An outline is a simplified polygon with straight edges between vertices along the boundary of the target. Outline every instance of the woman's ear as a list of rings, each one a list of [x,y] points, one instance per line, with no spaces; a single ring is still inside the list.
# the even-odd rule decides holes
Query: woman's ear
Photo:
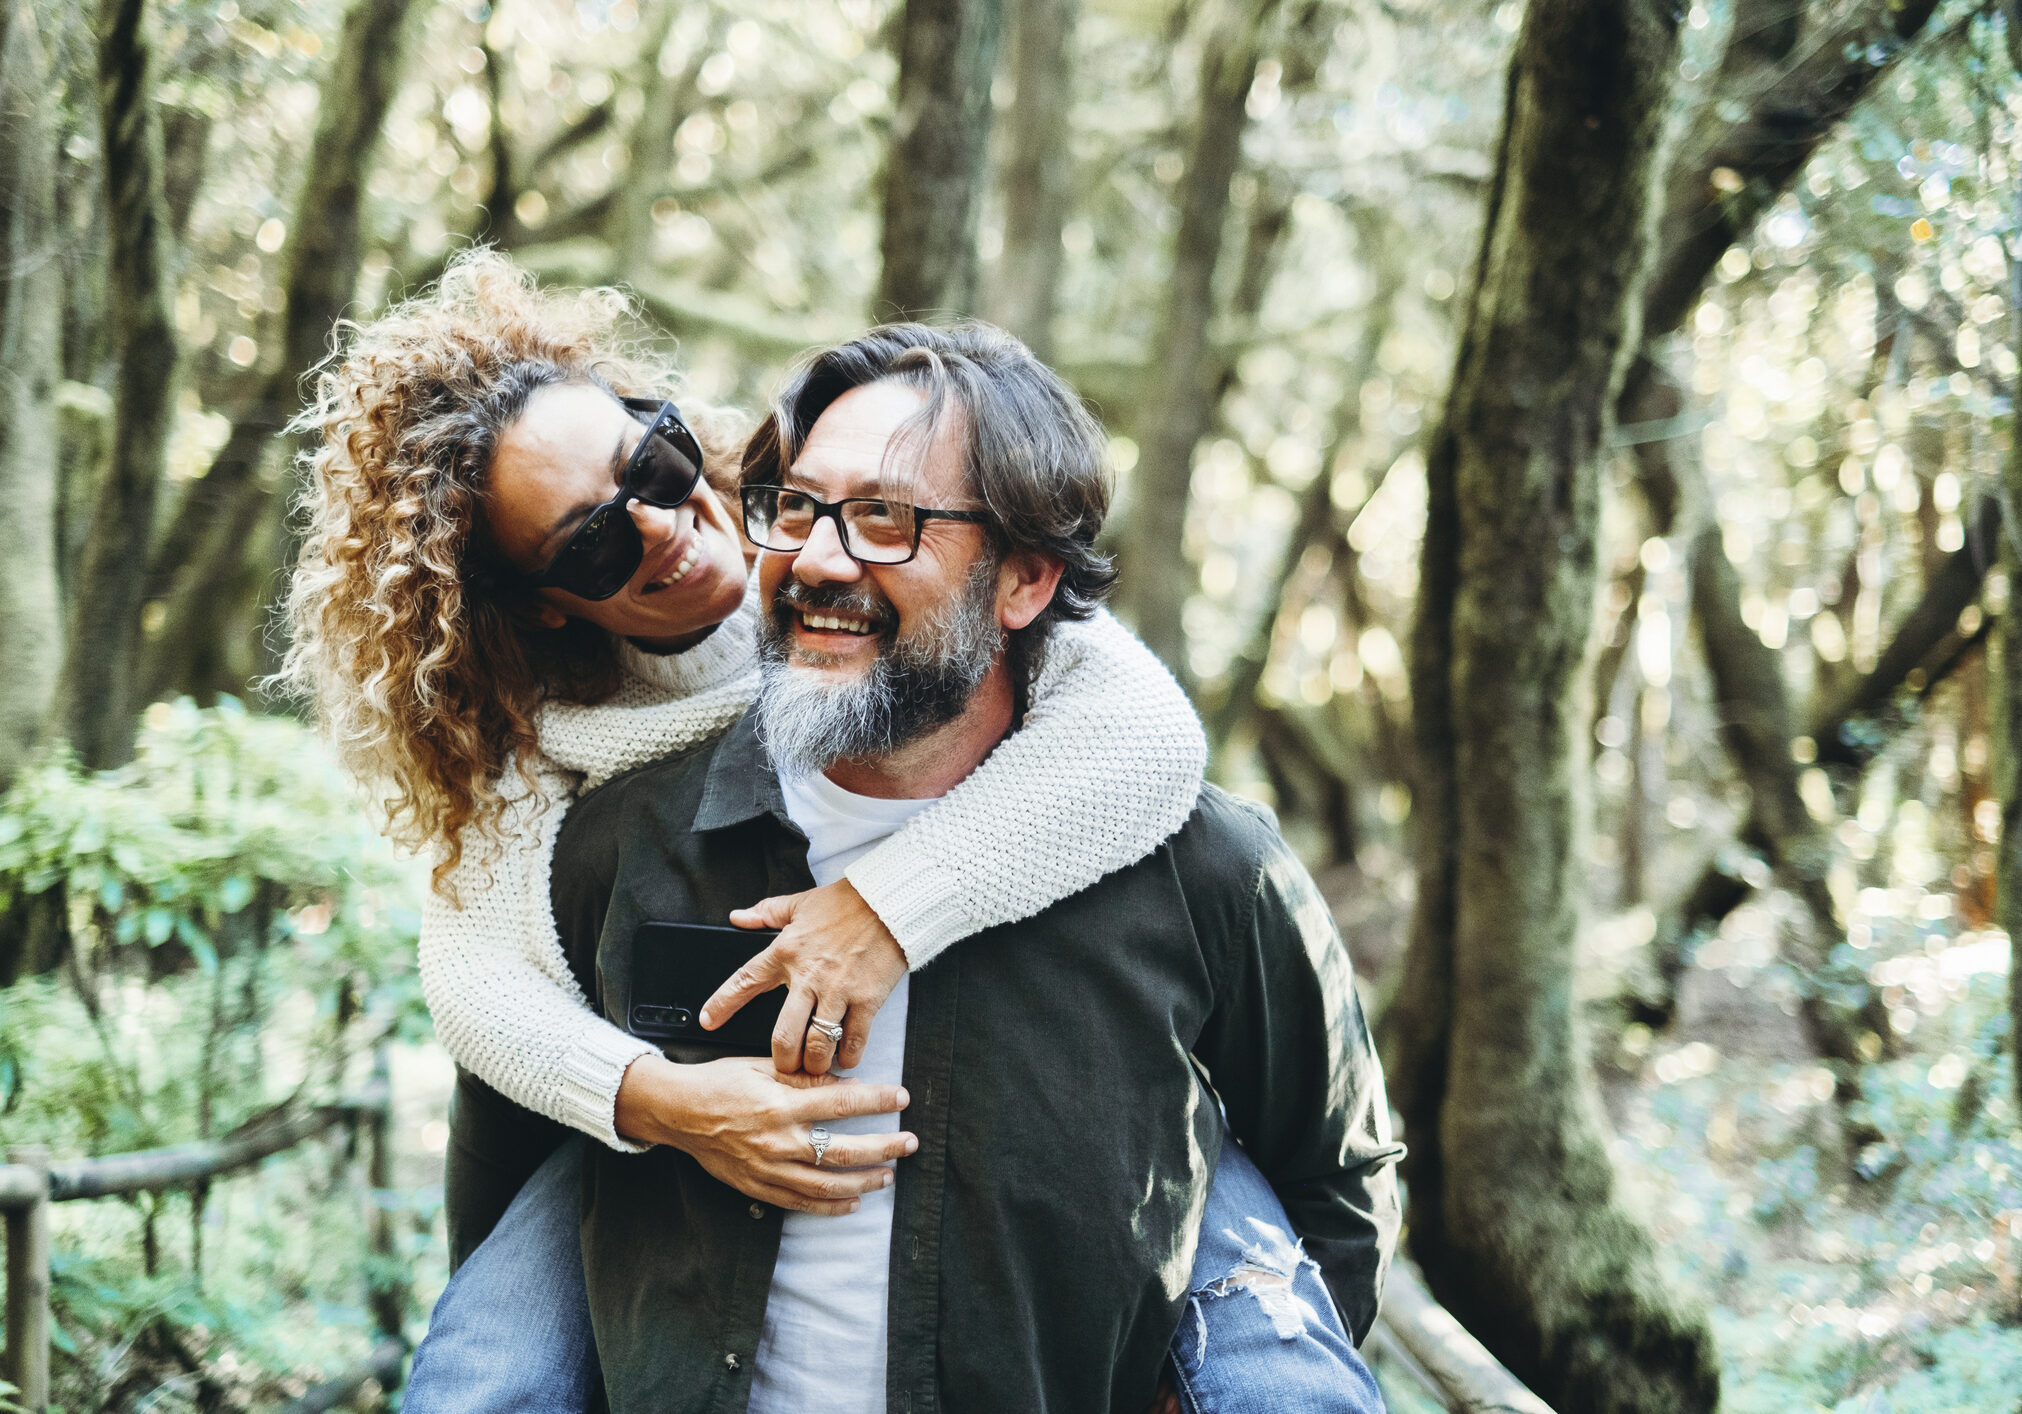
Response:
[[[1000,568],[998,593],[1000,621],[1005,629],[1013,631],[1023,629],[1041,614],[1051,602],[1064,567],[1062,560],[1039,551],[1022,550],[1006,555]]]

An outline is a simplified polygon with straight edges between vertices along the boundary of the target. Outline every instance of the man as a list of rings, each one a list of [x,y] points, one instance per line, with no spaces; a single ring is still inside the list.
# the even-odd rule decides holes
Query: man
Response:
[[[1184,1313],[1241,1289],[1283,1340],[1340,1310],[1359,1338],[1371,1322],[1398,1216],[1381,1083],[1344,951],[1323,904],[1263,813],[1209,788],[1186,826],[1153,855],[1029,919],[977,935],[899,986],[879,1016],[859,1078],[906,1085],[918,1151],[848,1218],[785,1213],[747,1200],[672,1149],[588,1159],[582,1251],[599,1354],[614,1414],[674,1409],[1143,1410]],[[750,899],[806,889],[965,778],[1015,725],[1050,622],[1093,608],[1110,576],[1092,545],[1107,506],[1099,434],[1065,387],[1010,338],[985,328],[881,329],[814,359],[754,441],[743,478],[747,531],[761,546],[763,680],[757,707],[712,748],[617,781],[579,802],[556,845],[555,914],[572,951],[595,939],[600,1003],[614,1019],[629,1014],[633,932],[646,920],[719,923]],[[1261,1171],[1325,1279],[1323,1289],[1283,1236],[1235,1253],[1215,1294],[1193,1281],[1203,1213],[1227,1162]],[[1248,1157],[1223,1152],[1223,1114]]]

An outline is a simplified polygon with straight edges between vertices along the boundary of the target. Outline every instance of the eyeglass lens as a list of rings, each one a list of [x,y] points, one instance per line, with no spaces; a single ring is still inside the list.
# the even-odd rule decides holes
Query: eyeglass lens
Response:
[[[746,489],[747,532],[755,543],[779,552],[804,548],[818,520],[838,513],[844,549],[854,558],[868,563],[899,563],[915,554],[914,529],[916,522],[911,506],[875,499],[848,499],[828,507],[803,494],[771,488]]]
[[[700,451],[677,422],[665,420],[655,424],[646,434],[632,464],[628,494],[663,508],[680,504],[691,494],[700,475]]]

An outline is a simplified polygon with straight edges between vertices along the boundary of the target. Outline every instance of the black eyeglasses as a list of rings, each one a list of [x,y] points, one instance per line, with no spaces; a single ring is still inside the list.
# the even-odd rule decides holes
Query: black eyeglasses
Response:
[[[532,588],[553,587],[587,600],[602,601],[618,593],[636,572],[644,556],[643,538],[626,508],[633,499],[664,510],[677,507],[689,498],[702,475],[703,452],[672,401],[621,397],[624,407],[647,424],[647,429],[622,469],[617,495],[593,509],[543,570],[521,578]]]
[[[917,555],[923,523],[931,519],[987,524],[990,518],[985,512],[926,508],[877,498],[848,498],[832,503],[781,486],[757,485],[742,488],[745,534],[754,544],[771,551],[788,552],[803,549],[820,519],[834,519],[844,551],[861,563],[890,565],[908,562]]]

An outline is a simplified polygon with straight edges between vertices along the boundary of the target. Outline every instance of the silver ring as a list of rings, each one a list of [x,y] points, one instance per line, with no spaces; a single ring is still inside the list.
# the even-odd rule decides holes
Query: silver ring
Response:
[[[833,1141],[833,1137],[827,1127],[817,1125],[811,1129],[810,1139],[814,1154],[814,1164],[819,1167],[822,1163],[824,1155]]]
[[[844,1027],[841,1022],[830,1022],[815,1018],[811,1018],[808,1024],[811,1031],[819,1032],[828,1038],[832,1048],[839,1049],[844,1033]]]

